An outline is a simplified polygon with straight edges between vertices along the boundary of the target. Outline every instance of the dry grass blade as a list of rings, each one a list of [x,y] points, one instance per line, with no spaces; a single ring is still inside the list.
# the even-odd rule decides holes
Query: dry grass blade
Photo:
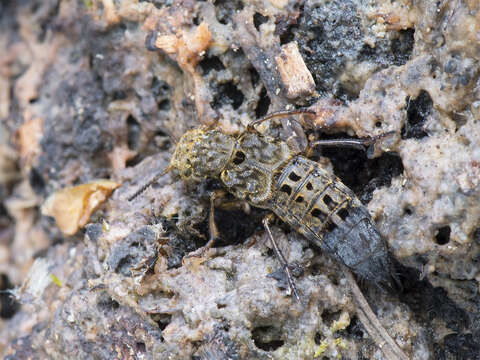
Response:
[[[367,331],[388,360],[408,360],[409,358],[400,348],[398,345],[387,332],[374,313],[366,300],[351,272],[344,267],[344,271],[352,291],[355,300],[358,307],[357,315]]]

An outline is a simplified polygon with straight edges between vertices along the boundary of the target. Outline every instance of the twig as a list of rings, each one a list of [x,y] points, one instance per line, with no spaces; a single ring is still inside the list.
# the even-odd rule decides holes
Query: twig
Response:
[[[408,360],[409,358],[400,348],[394,340],[390,336],[380,322],[368,303],[359,287],[350,270],[344,267],[344,272],[353,294],[358,307],[357,314],[360,320],[369,334],[373,339],[376,344],[382,351],[387,359],[388,360]]]

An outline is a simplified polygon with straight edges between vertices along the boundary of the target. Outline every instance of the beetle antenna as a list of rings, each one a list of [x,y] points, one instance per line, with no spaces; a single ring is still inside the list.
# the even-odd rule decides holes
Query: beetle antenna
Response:
[[[173,169],[173,167],[172,166],[168,166],[164,171],[156,175],[149,181],[141,187],[132,195],[128,198],[128,202],[133,200],[141,194],[149,187],[156,182],[163,176]]]
[[[166,135],[175,145],[177,144],[179,140],[173,133],[173,132],[164,128],[160,129],[162,135]]]
[[[301,109],[297,109],[280,111],[273,112],[259,119],[253,121],[249,123],[247,127],[247,131],[253,131],[255,127],[256,126],[265,121],[276,118],[286,117],[288,116],[301,114],[316,115],[316,112],[312,110],[305,108],[299,108]],[[298,120],[292,119],[294,121],[302,125]]]
[[[178,144],[179,140],[177,137],[176,138],[172,132],[168,132],[167,134],[169,137],[174,143],[176,145]]]

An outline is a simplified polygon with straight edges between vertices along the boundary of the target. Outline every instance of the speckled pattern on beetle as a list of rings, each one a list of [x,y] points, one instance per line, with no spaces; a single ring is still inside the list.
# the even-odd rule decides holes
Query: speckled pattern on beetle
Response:
[[[344,264],[358,276],[370,282],[392,288],[393,282],[396,278],[385,242],[367,210],[349,188],[336,177],[325,170],[317,163],[295,152],[284,142],[261,134],[255,131],[246,131],[236,136],[227,135],[218,130],[208,129],[194,129],[185,133],[178,143],[170,164],[170,169],[176,169],[183,181],[198,182],[206,178],[219,178],[227,190],[240,200],[244,200],[253,206],[270,210],[286,223],[335,259]]]

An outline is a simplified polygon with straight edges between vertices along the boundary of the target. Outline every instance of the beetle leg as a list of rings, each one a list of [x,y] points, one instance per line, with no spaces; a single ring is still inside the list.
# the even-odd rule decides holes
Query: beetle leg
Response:
[[[216,208],[228,211],[239,210],[243,211],[246,214],[250,214],[250,206],[248,202],[235,199],[233,200],[229,200],[223,201],[219,204],[216,204]]]
[[[269,225],[269,216],[267,215],[262,221],[273,247],[274,251],[282,266],[286,275],[288,283],[290,290],[294,295],[297,300],[300,300],[293,278],[290,271],[289,265],[274,239],[271,231]]]
[[[215,222],[214,217],[215,200],[217,197],[217,191],[211,193],[210,198],[209,221],[208,219],[209,229],[209,239],[207,243],[202,247],[186,255],[185,258],[194,257],[202,257],[214,244],[219,235],[219,232]],[[221,189],[219,193],[223,192]]]
[[[365,139],[336,139],[320,140],[310,143],[310,147],[323,146],[349,147],[356,148],[356,149],[365,150],[365,148],[371,145],[375,140],[371,138]]]
[[[365,150],[368,154],[372,151],[371,146],[376,144],[375,143],[379,140],[385,137],[393,134],[395,132],[389,132],[373,137],[361,139],[335,139],[319,140],[309,143],[307,150],[306,149],[307,155],[315,146],[322,146],[345,147],[349,147],[361,150]]]

